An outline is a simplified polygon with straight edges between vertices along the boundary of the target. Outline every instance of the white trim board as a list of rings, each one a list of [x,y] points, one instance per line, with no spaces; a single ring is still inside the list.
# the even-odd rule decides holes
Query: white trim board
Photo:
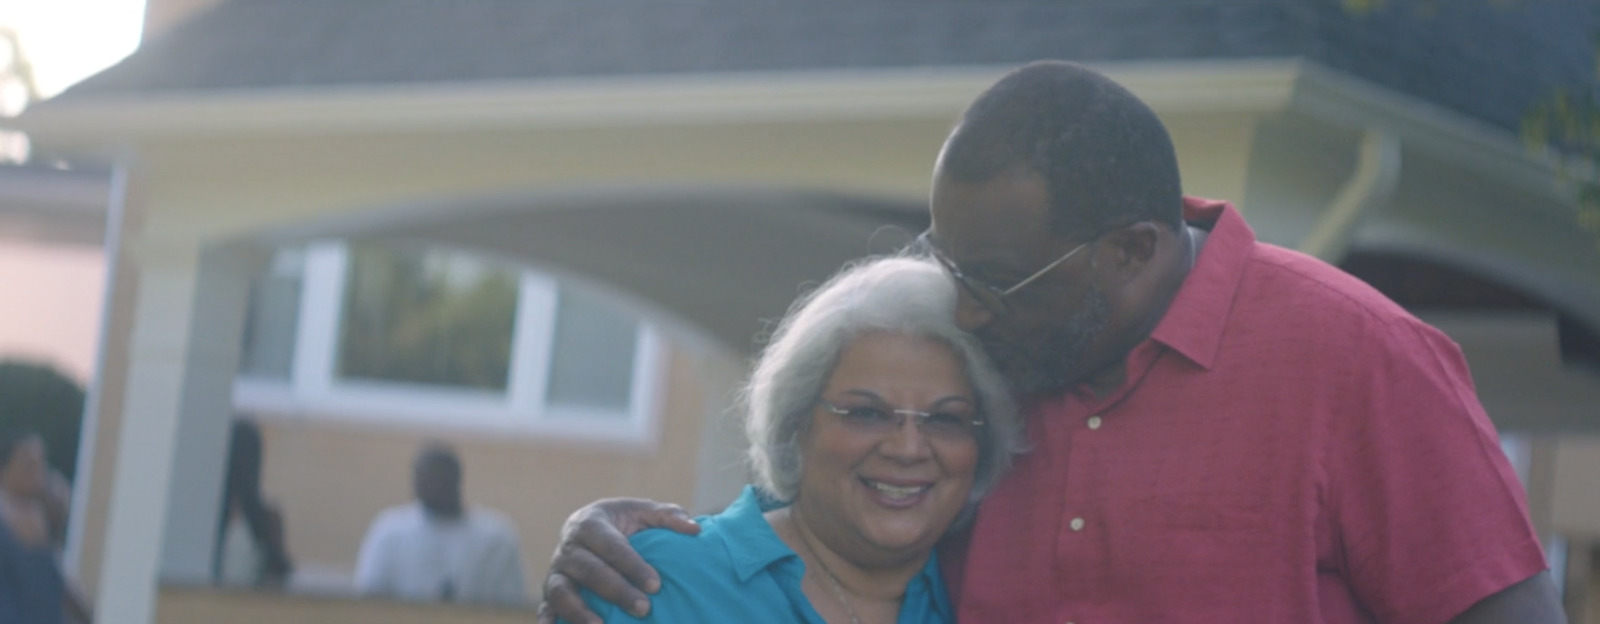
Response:
[[[212,139],[270,133],[279,137],[341,133],[513,129],[929,118],[953,121],[971,99],[1014,65],[854,70],[687,74],[368,86],[290,87],[193,91],[167,91],[73,97],[36,106],[13,121],[37,140],[61,148],[100,150],[158,140]],[[1186,61],[1143,61],[1095,64],[1164,115],[1297,112],[1347,127],[1384,129],[1410,145],[1466,165],[1473,170],[1545,193],[1565,194],[1551,156],[1529,152],[1514,133],[1300,58]]]

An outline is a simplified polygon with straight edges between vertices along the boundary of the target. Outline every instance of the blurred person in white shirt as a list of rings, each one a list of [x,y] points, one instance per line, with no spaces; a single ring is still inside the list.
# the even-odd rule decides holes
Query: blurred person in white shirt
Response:
[[[422,448],[413,463],[413,485],[416,501],[382,511],[370,526],[361,548],[356,571],[356,586],[365,595],[390,597],[403,600],[453,602],[516,606],[528,603],[518,536],[511,522],[497,510],[464,505],[461,495],[462,467],[452,448],[439,443],[429,443]]]

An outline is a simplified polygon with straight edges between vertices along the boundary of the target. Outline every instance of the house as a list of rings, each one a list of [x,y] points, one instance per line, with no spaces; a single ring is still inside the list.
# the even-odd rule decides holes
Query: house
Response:
[[[730,393],[761,329],[804,287],[851,258],[891,248],[922,227],[932,157],[963,105],[1008,68],[1035,58],[1077,59],[1104,70],[1146,99],[1173,131],[1189,194],[1235,199],[1261,238],[1336,261],[1447,330],[1468,352],[1482,397],[1531,489],[1536,524],[1550,538],[1577,614],[1587,607],[1589,558],[1600,529],[1593,479],[1600,448],[1572,435],[1595,432],[1600,394],[1600,257],[1593,234],[1574,226],[1575,203],[1550,157],[1527,150],[1516,136],[1519,118],[1543,93],[1593,74],[1589,35],[1600,16],[1588,3],[1450,6],[1429,14],[1404,5],[1360,15],[1331,0],[920,3],[668,1],[408,3],[151,0],[148,43],[122,63],[27,112],[19,123],[40,146],[113,169],[114,276],[93,419],[76,557],[102,611],[133,621],[198,622],[225,608],[267,621],[376,621],[417,616],[399,607],[206,590],[227,423],[238,410],[256,412],[268,431],[267,491],[284,500],[292,548],[302,560],[346,566],[372,508],[405,498],[403,460],[421,438],[446,436],[464,447],[470,498],[513,510],[536,578],[562,517],[581,502],[605,495],[644,495],[712,510],[740,481],[737,437],[727,430]],[[346,324],[363,252],[374,266],[428,266],[473,288],[495,270],[514,282],[513,344],[491,383],[450,393],[351,381],[405,375],[345,367]],[[587,412],[553,399],[563,335],[608,337],[610,386],[605,409]],[[489,612],[445,615],[475,622],[527,616]],[[377,301],[404,296],[377,279]],[[564,335],[562,319],[596,321]]]

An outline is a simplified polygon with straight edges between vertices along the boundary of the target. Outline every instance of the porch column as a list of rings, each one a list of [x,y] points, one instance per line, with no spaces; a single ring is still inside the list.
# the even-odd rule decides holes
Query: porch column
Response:
[[[159,580],[206,581],[218,515],[231,407],[231,386],[237,362],[253,254],[241,247],[204,250],[198,238],[174,228],[151,228],[133,246],[140,272],[128,352],[126,383],[96,606],[97,614],[130,624],[152,623]],[[176,235],[150,234],[178,230]]]

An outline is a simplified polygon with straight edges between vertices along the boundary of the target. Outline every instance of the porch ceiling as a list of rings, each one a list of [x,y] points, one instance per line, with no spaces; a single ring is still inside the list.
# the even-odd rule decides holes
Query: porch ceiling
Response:
[[[482,252],[602,283],[703,331],[742,355],[759,346],[757,335],[783,314],[793,300],[853,258],[893,251],[927,226],[923,206],[812,193],[750,190],[681,191],[513,201],[468,213],[429,214],[407,219],[384,219],[361,231],[322,233],[440,244]]]
[[[1420,310],[1418,316],[1449,334],[1461,347],[1471,367],[1479,400],[1501,430],[1541,434],[1593,434],[1597,429],[1596,405],[1600,405],[1600,377],[1590,371],[1563,365],[1555,315],[1541,312],[1500,311]]]

